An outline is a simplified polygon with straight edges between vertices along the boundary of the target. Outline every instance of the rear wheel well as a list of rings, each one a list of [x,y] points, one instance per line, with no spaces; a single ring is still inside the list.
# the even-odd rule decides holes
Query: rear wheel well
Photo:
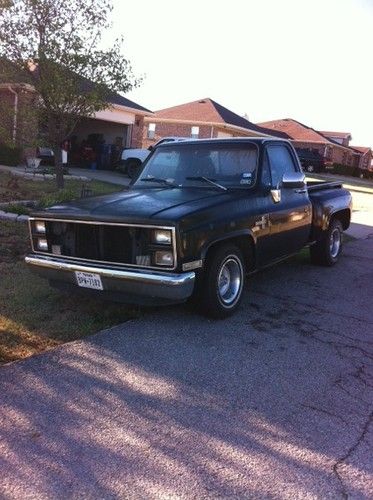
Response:
[[[350,209],[343,209],[333,214],[330,220],[330,221],[329,225],[333,220],[338,220],[341,222],[343,230],[345,230],[349,228],[351,216]]]
[[[253,239],[251,235],[247,234],[243,235],[236,236],[215,242],[208,249],[205,257],[206,261],[216,249],[226,244],[232,244],[238,247],[242,253],[244,257],[244,259],[247,272],[255,269],[255,244]]]

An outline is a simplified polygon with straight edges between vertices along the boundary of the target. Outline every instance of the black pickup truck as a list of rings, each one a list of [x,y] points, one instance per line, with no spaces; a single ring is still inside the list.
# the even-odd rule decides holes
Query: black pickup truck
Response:
[[[144,164],[142,172],[127,190],[109,195],[87,198],[56,206],[35,214],[30,219],[32,253],[25,260],[35,272],[49,280],[51,285],[67,290],[83,291],[100,297],[132,303],[167,304],[185,301],[190,298],[209,316],[220,318],[233,314],[239,304],[247,275],[296,253],[308,245],[313,263],[330,266],[337,262],[342,248],[342,232],[349,227],[351,214],[351,194],[338,182],[306,184],[295,150],[288,141],[268,138],[238,138],[234,139],[191,140],[163,144],[154,149]]]

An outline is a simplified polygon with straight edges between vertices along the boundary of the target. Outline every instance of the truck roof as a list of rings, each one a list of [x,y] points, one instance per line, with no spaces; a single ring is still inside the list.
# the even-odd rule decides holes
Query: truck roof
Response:
[[[159,148],[170,146],[182,147],[183,145],[188,144],[196,145],[203,144],[262,144],[268,142],[278,142],[289,143],[289,141],[285,139],[272,137],[260,136],[262,137],[247,137],[225,138],[219,138],[197,139],[185,139],[181,141],[173,142],[165,142],[155,147]]]

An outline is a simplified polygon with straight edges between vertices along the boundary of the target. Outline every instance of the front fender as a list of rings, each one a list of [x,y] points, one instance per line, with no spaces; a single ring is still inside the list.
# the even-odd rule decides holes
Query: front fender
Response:
[[[219,237],[216,237],[207,242],[201,249],[200,255],[202,260],[204,260],[210,248],[215,245],[219,243],[227,242],[236,238],[247,236],[248,238],[248,245],[253,244],[256,246],[256,237],[254,233],[249,229],[244,229],[240,230],[234,231],[233,232],[220,235]]]

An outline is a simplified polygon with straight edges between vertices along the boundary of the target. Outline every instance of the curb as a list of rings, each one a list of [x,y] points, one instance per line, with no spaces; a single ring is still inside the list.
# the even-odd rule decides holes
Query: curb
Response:
[[[16,201],[6,202],[0,203],[0,220],[7,220],[17,222],[26,222],[29,220],[29,216],[24,214],[20,215],[12,212],[6,212],[6,206],[19,205],[28,206],[30,207],[35,206],[36,202],[32,200],[14,200]]]
[[[12,167],[0,166],[0,171],[7,172],[14,176],[16,176],[31,180],[38,181],[51,180],[56,178],[56,174],[44,174],[25,170],[24,172],[17,170],[13,170]],[[92,179],[88,177],[84,176],[79,176],[71,174],[66,174],[68,175],[64,175],[64,179],[71,180],[78,180],[86,182],[90,182]]]

